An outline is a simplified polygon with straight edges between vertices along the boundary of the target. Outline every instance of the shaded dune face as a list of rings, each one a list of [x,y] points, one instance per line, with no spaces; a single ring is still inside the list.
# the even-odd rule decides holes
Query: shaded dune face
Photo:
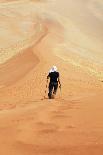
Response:
[[[0,68],[0,84],[1,88],[7,86],[8,86],[15,83],[15,82],[20,80],[22,78],[34,68],[39,61],[38,57],[33,53],[32,48],[29,48],[25,50],[24,49],[23,53],[19,54],[16,56],[12,58],[7,62],[1,65]]]
[[[32,14],[32,11],[23,11],[23,9],[25,9],[25,3],[24,5],[20,4],[20,7],[18,3],[17,6],[15,4],[9,3],[7,6],[6,3],[3,6],[1,3],[0,8],[0,20],[1,18],[0,25],[1,25],[0,30],[0,78],[0,88],[5,88],[3,87],[9,86],[15,83],[21,79],[26,75],[38,64],[39,60],[39,59],[35,53],[37,52],[35,51],[33,51],[33,46],[31,45],[37,44],[42,38],[45,34],[45,30],[43,26],[40,26],[40,21],[39,17],[36,16],[35,9]],[[26,5],[27,8],[29,6],[27,5]]]

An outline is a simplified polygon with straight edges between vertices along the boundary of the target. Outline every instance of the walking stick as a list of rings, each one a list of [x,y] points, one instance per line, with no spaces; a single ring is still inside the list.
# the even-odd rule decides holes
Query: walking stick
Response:
[[[60,95],[61,97],[60,98],[62,99],[62,94],[61,85],[61,83],[59,87],[60,89]]]

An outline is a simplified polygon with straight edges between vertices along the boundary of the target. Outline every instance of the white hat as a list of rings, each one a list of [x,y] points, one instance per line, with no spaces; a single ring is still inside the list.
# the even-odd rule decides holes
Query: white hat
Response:
[[[54,66],[50,69],[49,73],[54,72],[58,71],[57,70],[57,68],[58,67]]]

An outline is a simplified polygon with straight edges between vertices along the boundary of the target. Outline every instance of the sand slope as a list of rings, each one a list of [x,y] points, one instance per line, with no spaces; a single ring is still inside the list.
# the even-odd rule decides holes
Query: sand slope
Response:
[[[103,39],[102,33],[103,23],[101,15],[102,11],[99,7],[102,7],[102,1],[94,1],[90,0],[87,2],[79,0],[77,4],[76,0],[66,2],[59,0],[54,1],[42,2],[28,1],[21,1],[11,2],[1,1],[6,3],[0,3],[0,84],[0,154],[3,155],[83,155],[102,155],[103,153],[103,98],[103,84],[101,81],[103,77],[102,47],[103,47],[102,43]],[[58,92],[55,100],[48,100],[45,93],[46,87],[46,77],[50,68],[53,64],[57,65],[61,75],[62,91],[58,90]],[[79,10],[83,12],[82,16]],[[88,19],[88,23],[87,25],[86,19]]]

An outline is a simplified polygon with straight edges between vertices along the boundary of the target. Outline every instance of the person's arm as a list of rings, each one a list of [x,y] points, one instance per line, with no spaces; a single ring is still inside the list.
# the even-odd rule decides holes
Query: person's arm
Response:
[[[47,82],[48,84],[48,80],[50,77],[50,72],[47,77]]]
[[[49,75],[48,73],[47,79],[49,79]]]

